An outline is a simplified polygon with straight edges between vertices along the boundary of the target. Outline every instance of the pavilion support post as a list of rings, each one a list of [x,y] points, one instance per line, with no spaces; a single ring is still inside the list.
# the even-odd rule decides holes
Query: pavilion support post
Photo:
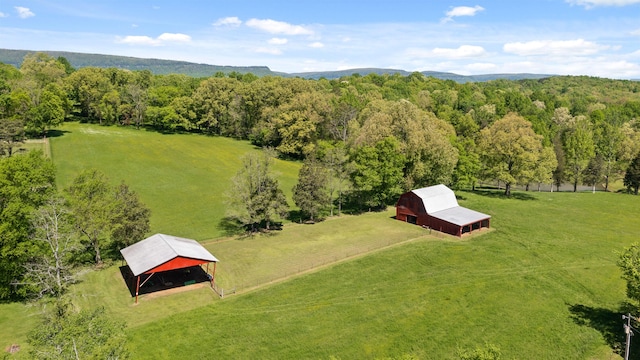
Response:
[[[135,297],[136,295],[135,301],[136,305],[138,302],[138,298],[140,283],[140,277],[138,274],[137,279],[136,290]]]
[[[214,262],[213,274],[212,275],[211,282],[211,286],[215,288],[215,275],[217,263],[218,262]]]

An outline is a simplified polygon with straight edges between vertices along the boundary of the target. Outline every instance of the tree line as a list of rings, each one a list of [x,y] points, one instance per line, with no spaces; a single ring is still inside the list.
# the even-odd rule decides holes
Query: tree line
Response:
[[[640,82],[585,77],[556,77],[534,80],[500,80],[464,84],[427,77],[419,73],[408,75],[353,75],[334,80],[311,80],[233,73],[197,78],[180,75],[154,75],[150,72],[90,67],[74,69],[65,58],[53,58],[43,53],[27,55],[20,67],[0,65],[0,149],[7,157],[26,136],[42,136],[65,120],[76,120],[104,125],[131,126],[165,132],[192,132],[247,140],[258,146],[275,151],[276,156],[308,162],[300,178],[325,179],[329,205],[303,211],[309,219],[338,210],[345,204],[363,209],[379,208],[393,202],[400,192],[441,182],[456,188],[473,188],[481,181],[499,181],[508,196],[514,184],[540,189],[542,184],[571,182],[576,190],[579,185],[602,185],[607,191],[611,182],[622,180],[632,192],[638,188],[638,177],[631,166],[640,149]],[[324,204],[326,196],[317,193],[315,200],[302,199],[315,185],[300,183],[295,190],[297,203]]]

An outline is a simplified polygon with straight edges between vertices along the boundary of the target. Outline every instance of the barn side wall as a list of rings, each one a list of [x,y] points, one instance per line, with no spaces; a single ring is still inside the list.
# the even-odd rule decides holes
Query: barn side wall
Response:
[[[411,192],[408,192],[401,195],[396,205],[396,219],[401,221],[408,222],[408,216],[412,216],[418,218],[427,213],[421,200],[418,196]]]

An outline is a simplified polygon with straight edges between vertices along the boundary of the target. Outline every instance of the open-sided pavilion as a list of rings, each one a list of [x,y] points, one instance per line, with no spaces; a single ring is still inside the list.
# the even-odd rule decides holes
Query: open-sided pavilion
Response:
[[[206,264],[206,272],[213,286],[215,279],[215,272],[218,259],[214,256],[198,242],[195,240],[162,234],[156,234],[120,250],[134,277],[136,277],[135,298],[137,304],[139,291],[142,286],[153,277],[154,274]],[[213,263],[213,272],[209,275],[209,263]],[[147,275],[143,282],[140,284],[141,277],[146,274]]]

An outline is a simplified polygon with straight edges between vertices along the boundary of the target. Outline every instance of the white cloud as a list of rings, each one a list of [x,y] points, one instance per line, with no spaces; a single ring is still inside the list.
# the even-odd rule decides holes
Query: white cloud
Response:
[[[479,12],[485,10],[482,6],[476,5],[475,7],[461,6],[455,7],[450,10],[446,12],[446,17],[441,21],[445,22],[452,21],[454,17],[467,16],[475,16]]]
[[[190,42],[192,38],[188,35],[179,33],[164,33],[159,36],[158,36],[157,40],[163,42]]]
[[[457,48],[437,48],[433,49],[434,55],[439,56],[451,58],[459,58],[476,57],[484,55],[486,53],[483,47],[470,45],[463,45]]]
[[[308,46],[312,48],[323,48],[324,46],[324,44],[320,42],[314,42],[308,45]]]
[[[242,24],[242,21],[237,17],[226,17],[224,18],[218,19],[217,21],[212,24],[215,26],[238,26]]]
[[[491,63],[473,63],[465,65],[465,68],[473,73],[489,73],[497,70],[498,68],[497,64]]]
[[[268,43],[274,45],[283,45],[288,43],[288,39],[284,38],[273,38],[269,40],[268,39]]]
[[[477,57],[485,55],[486,53],[485,49],[481,46],[467,45],[463,45],[457,48],[434,48],[433,50],[415,49],[408,49],[407,53],[410,57],[419,58],[449,58],[453,59]]]
[[[24,19],[35,16],[35,15],[29,8],[18,6],[14,7],[14,8],[17,12],[19,17],[23,19]]]
[[[8,17],[8,15],[2,12],[0,12],[0,18]]]
[[[254,28],[274,34],[297,35],[312,35],[313,31],[302,26],[298,25],[294,25],[284,22],[268,19],[260,20],[262,19],[251,19],[246,22],[247,26]]]
[[[254,52],[259,53],[261,53],[273,55],[281,55],[282,53],[283,52],[279,49],[275,48],[259,47],[259,48],[254,49]]]
[[[525,42],[517,42],[504,44],[503,49],[506,53],[511,53],[522,56],[541,55],[572,56],[591,55],[611,47],[599,44],[581,39],[558,41],[550,40],[540,40]]]
[[[159,45],[158,41],[148,36],[126,36],[123,38],[118,38],[115,42],[134,45]]]
[[[636,29],[638,30],[631,31],[630,34],[634,36],[640,36],[640,29]]]
[[[177,33],[164,33],[157,37],[158,38],[154,38],[147,36],[126,36],[123,38],[118,37],[116,40],[117,43],[135,45],[160,46],[166,43],[171,43],[190,42],[192,38],[188,35]]]
[[[566,0],[566,2],[572,5],[583,6],[588,9],[599,6],[624,6],[636,4],[640,3],[640,0]]]

